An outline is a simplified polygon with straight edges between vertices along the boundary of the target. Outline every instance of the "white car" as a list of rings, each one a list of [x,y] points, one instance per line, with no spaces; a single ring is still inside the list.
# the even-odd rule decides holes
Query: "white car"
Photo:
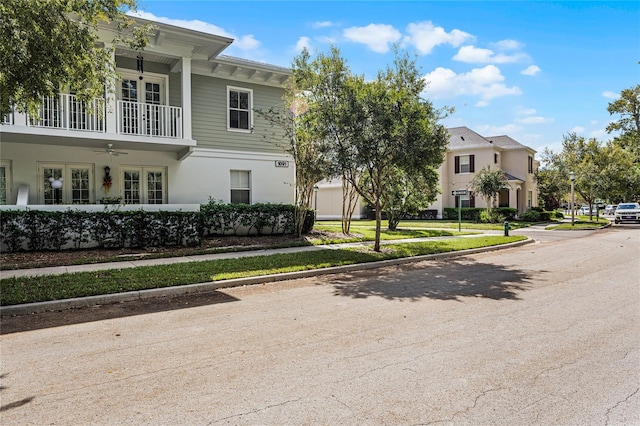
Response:
[[[604,214],[607,215],[612,215],[614,214],[617,207],[617,205],[607,205],[604,210]]]
[[[615,212],[615,216],[614,220],[616,224],[623,222],[636,222],[640,223],[640,203],[620,203],[617,208]]]

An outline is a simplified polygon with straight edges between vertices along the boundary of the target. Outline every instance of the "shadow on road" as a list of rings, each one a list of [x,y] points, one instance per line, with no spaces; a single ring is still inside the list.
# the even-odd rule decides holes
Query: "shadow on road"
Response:
[[[425,267],[424,262],[394,267],[392,271],[385,271],[380,275],[374,271],[363,271],[338,278],[330,282],[335,288],[335,295],[356,298],[365,298],[375,296],[393,300],[429,298],[443,300],[459,300],[465,297],[479,297],[500,300],[506,299],[519,300],[518,293],[528,289],[529,276],[523,271],[498,265],[478,263],[466,258],[434,262]]]
[[[148,299],[71,309],[38,313],[28,315],[10,316],[3,316],[0,321],[0,334],[6,334],[54,327],[116,318],[169,311],[187,308],[237,301],[234,297],[218,291],[205,292],[176,296]]]

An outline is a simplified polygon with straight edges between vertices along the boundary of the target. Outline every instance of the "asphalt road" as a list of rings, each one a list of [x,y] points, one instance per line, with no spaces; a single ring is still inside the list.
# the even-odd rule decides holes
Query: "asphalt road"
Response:
[[[181,425],[319,425],[439,424],[466,425],[640,425],[640,226],[629,225],[593,232],[540,233],[537,244],[443,261],[431,261],[397,267],[216,291],[195,305],[187,298],[172,300],[166,309],[131,311],[125,316],[1,335],[0,423],[4,425],[154,424]]]

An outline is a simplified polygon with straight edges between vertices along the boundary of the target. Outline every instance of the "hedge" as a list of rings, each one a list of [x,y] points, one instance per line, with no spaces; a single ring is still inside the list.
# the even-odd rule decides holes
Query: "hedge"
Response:
[[[32,251],[74,249],[97,247],[108,248],[174,246],[197,246],[203,237],[214,235],[257,235],[290,234],[294,232],[294,205],[260,204],[249,205],[241,204],[220,204],[211,202],[201,206],[200,211],[193,212],[173,211],[146,211],[142,210],[124,211],[117,210],[92,212],[69,209],[65,211],[7,210],[0,213],[0,245],[2,251],[13,252],[23,250]],[[311,232],[315,220],[314,211],[308,210],[303,233]]]
[[[461,208],[461,219],[470,221],[479,222],[480,220],[480,213],[487,210],[484,208]],[[492,209],[492,212],[496,212],[500,215],[505,217],[506,220],[514,220],[517,213],[517,209],[505,207],[499,207]],[[458,220],[458,208],[443,208],[443,219],[448,220]]]

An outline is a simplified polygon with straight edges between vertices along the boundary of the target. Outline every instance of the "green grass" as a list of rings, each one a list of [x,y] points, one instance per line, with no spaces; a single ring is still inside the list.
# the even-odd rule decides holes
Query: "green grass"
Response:
[[[589,220],[589,216],[576,216],[574,219],[574,226],[569,222],[563,222],[556,225],[552,225],[545,228],[547,230],[584,230],[597,229],[611,222],[605,218],[599,217],[597,222],[594,215],[593,220]]]
[[[312,244],[316,245],[340,243],[350,242],[371,241],[375,240],[375,222],[371,225],[364,225],[360,224],[356,226],[352,225],[350,229],[352,235],[347,237],[341,234],[342,230],[340,222],[330,224],[323,222],[314,225],[314,230],[335,233],[341,233],[340,237],[334,238],[326,236],[307,238]],[[460,232],[442,229],[398,229],[395,231],[389,231],[386,227],[381,230],[381,240],[390,240],[415,238],[449,236],[474,234],[471,232]]]
[[[399,223],[398,227],[407,230],[412,230],[417,228],[424,229],[441,229],[458,230],[458,220],[404,220]],[[467,230],[503,230],[503,223],[492,224],[488,223],[478,223],[471,221],[461,221],[460,228]],[[351,222],[351,228],[353,232],[359,232],[359,228],[363,227],[375,229],[375,220],[355,220]],[[332,226],[337,228],[341,233],[341,221],[317,221],[313,228],[320,229],[325,226]],[[510,221],[511,229],[516,229],[531,226],[533,222]],[[381,223],[383,231],[388,228],[388,221],[384,220]]]
[[[384,245],[381,252],[375,252],[368,248],[332,250],[325,250],[230,259],[151,266],[132,268],[35,277],[2,278],[2,291],[0,295],[0,302],[2,306],[62,299],[182,285],[270,274],[307,270],[428,254],[441,253],[504,244],[527,239],[522,236],[505,237],[501,236],[484,236],[469,238],[456,238],[445,240]]]

